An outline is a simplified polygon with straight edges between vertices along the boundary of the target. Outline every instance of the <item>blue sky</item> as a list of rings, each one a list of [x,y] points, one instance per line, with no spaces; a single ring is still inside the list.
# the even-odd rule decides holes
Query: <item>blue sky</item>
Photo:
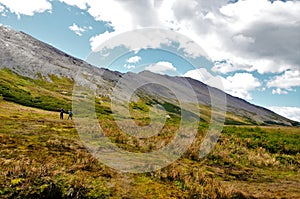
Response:
[[[225,91],[255,104],[269,108],[274,111],[287,117],[300,121],[300,2],[292,1],[247,0],[239,1],[217,0],[206,1],[202,0],[169,0],[125,1],[117,0],[103,1],[81,0],[29,0],[25,2],[20,0],[0,0],[0,24],[25,32],[40,40],[50,44],[59,49],[86,61],[90,54],[96,52],[98,46],[104,42],[117,37],[124,32],[145,28],[161,28],[165,30],[170,30],[187,38],[202,48],[204,52],[201,52],[188,42],[170,38],[177,45],[164,43],[167,38],[163,35],[157,35],[149,47],[144,49],[146,44],[141,41],[133,39],[129,42],[123,54],[104,67],[123,72],[131,71],[138,72],[145,69],[158,73],[191,77],[207,83],[211,77],[218,77],[222,80]],[[111,48],[110,53],[114,50],[117,55],[119,48]]]

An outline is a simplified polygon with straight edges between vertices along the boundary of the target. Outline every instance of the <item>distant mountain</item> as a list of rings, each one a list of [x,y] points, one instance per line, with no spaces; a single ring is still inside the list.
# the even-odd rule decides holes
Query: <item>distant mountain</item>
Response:
[[[48,93],[44,91],[53,87],[43,87],[46,83],[40,84],[33,80],[42,79],[50,83],[54,81],[52,76],[68,78],[71,83],[75,78],[78,82],[86,80],[78,78],[78,71],[87,79],[92,80],[94,84],[98,86],[101,95],[109,95],[120,79],[121,77],[124,84],[130,87],[141,85],[151,79],[160,82],[168,82],[180,93],[188,100],[188,96],[191,94],[186,83],[187,82],[192,86],[200,105],[207,107],[211,106],[210,91],[222,95],[222,91],[211,87],[194,79],[182,77],[172,77],[145,71],[138,74],[132,73],[123,74],[92,66],[84,61],[73,57],[51,46],[36,39],[25,33],[13,30],[6,27],[0,26],[0,70],[4,70],[8,69],[19,76],[14,78],[29,78],[36,84],[43,88],[44,93]],[[226,124],[243,124],[266,125],[280,125],[295,126],[300,124],[299,122],[292,121],[269,110],[249,103],[242,99],[226,94],[227,107]],[[172,104],[176,99],[174,95],[165,87],[160,87],[155,85],[141,87],[138,92],[139,97],[154,101],[157,95],[160,100],[164,100]],[[1,73],[4,75],[0,77],[2,84],[1,96],[2,94],[6,100],[14,98],[7,90],[16,88],[9,84],[9,78],[5,78],[6,73]],[[51,91],[53,96],[57,96],[52,92],[57,92],[58,89]],[[204,120],[209,121],[208,114]],[[28,101],[33,102],[29,95]],[[18,104],[20,100],[14,99]],[[10,95],[10,97],[5,97],[5,95]],[[18,89],[24,89],[19,86]]]

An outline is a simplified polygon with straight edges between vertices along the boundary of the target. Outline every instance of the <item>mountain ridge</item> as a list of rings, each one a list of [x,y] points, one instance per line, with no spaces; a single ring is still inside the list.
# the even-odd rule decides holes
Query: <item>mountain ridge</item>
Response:
[[[88,77],[95,77],[93,83],[101,86],[103,93],[109,95],[111,91],[121,78],[126,80],[125,76],[129,76],[127,83],[130,85],[140,85],[145,79],[145,74],[147,73],[148,78],[157,79],[161,81],[170,81],[174,83],[174,87],[178,87],[184,94],[188,95],[185,90],[186,86],[182,85],[182,81],[188,81],[193,88],[201,105],[210,106],[210,101],[209,88],[221,94],[221,90],[209,86],[199,81],[190,78],[182,77],[174,77],[156,74],[148,71],[144,74],[126,73],[125,74],[110,70],[93,66],[80,59],[74,57],[50,45],[40,41],[25,33],[13,30],[6,27],[0,26],[0,69],[7,68],[19,75],[34,79],[41,77],[45,77],[48,81],[52,81],[49,75],[55,75],[59,77],[66,77],[70,79],[76,79],[79,70]],[[277,125],[298,126],[300,123],[283,117],[265,108],[250,103],[245,100],[230,95],[226,93],[227,103],[227,112],[241,117],[248,118],[250,123],[260,125]],[[146,89],[142,91],[149,94],[157,92],[153,86]],[[160,95],[169,98],[166,88],[162,88]],[[81,81],[79,78],[75,81]],[[132,82],[133,78],[135,83]]]

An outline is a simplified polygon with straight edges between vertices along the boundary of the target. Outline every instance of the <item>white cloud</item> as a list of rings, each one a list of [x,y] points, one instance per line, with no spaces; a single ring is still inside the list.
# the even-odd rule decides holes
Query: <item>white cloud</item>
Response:
[[[129,31],[141,27],[151,27],[161,25],[157,16],[157,11],[154,0],[136,1],[128,1],[118,0],[102,1],[86,0],[87,4],[91,7],[87,11],[97,20],[105,21],[109,22],[116,32],[120,33],[125,31]]]
[[[215,59],[219,59],[217,57],[229,59],[234,65],[247,66],[247,71],[258,71],[259,73],[278,72],[282,72],[285,70],[299,67],[299,39],[298,39],[300,10],[300,3],[295,1],[281,2],[283,1],[276,1],[272,3],[266,0],[246,0],[224,6],[220,9],[221,13],[225,15],[228,19],[223,24],[226,30],[220,31],[220,34],[224,34],[224,37],[220,36],[222,49],[218,52],[214,52]],[[238,35],[242,34],[245,38],[236,40],[235,35]]]
[[[227,60],[227,64],[219,64],[214,67],[215,72],[225,73],[243,70],[248,72],[257,71],[260,73],[276,73],[298,68],[300,62],[299,35],[300,1],[276,1],[272,2],[268,0],[245,0],[228,4],[228,0],[212,0],[208,1],[198,0],[172,0],[166,1],[156,0],[134,1],[113,0],[107,1],[83,0],[74,1],[72,0],[59,0],[69,5],[76,6],[86,11],[97,20],[105,21],[110,26],[114,29],[113,33],[106,32],[100,35],[96,35],[90,39],[92,50],[112,36],[117,35],[123,32],[146,27],[157,27],[171,29],[187,36],[197,43],[201,45],[208,54],[212,61]],[[32,15],[36,12],[43,12],[47,10],[51,10],[51,4],[46,0],[33,0],[29,1],[25,4],[20,0],[0,0],[0,2],[13,12],[20,16],[20,14]],[[179,47],[189,56],[194,57],[202,55],[192,42],[180,41]],[[162,34],[154,43],[152,47],[160,48],[160,44],[166,42],[165,38]],[[138,45],[143,46],[143,41]]]
[[[163,74],[167,74],[168,72],[172,72],[176,71],[176,69],[173,65],[172,63],[164,61],[160,61],[162,62],[159,62],[153,65],[148,65],[150,66],[145,67],[145,71],[146,70],[156,73]]]
[[[199,68],[201,69],[197,69],[189,71],[185,74],[183,76],[192,78],[198,80],[211,86],[214,87],[218,88],[234,96],[239,97],[246,100],[252,100],[251,91],[252,91],[261,86],[261,84],[258,79],[253,76],[252,74],[248,73],[237,73],[232,76],[229,76],[226,78],[219,76],[214,77],[214,76],[209,73],[205,68]],[[220,88],[220,84],[217,84],[219,78],[223,84]]]
[[[115,31],[118,32],[122,32],[130,30],[135,27],[133,25],[133,13],[137,12],[138,11],[131,8],[132,9],[126,9],[126,7],[129,3],[130,2],[125,2],[114,0],[106,1],[102,1],[86,0],[87,4],[91,7],[88,8],[88,12],[97,20],[105,21],[110,22],[111,26],[113,26]]]
[[[213,75],[212,75],[207,71],[208,70],[204,68],[201,68],[197,69],[191,70],[187,72],[182,76],[187,77],[189,77],[202,82],[207,83],[212,77],[213,79]]]
[[[120,0],[102,1],[98,1],[86,0],[87,5],[89,6],[88,11],[96,20],[106,21],[109,25],[113,27],[114,32],[105,32],[102,34],[96,35],[90,39],[91,47],[93,51],[98,51],[97,47],[114,36],[118,35],[127,31],[133,30],[145,27],[151,27],[170,28],[165,24],[164,20],[159,18],[159,14],[161,14],[161,10],[159,9],[164,3],[157,0],[151,1],[153,0],[139,1],[127,1],[125,2]],[[132,50],[138,50],[143,47],[150,43],[148,41],[152,39],[150,48],[159,48],[163,44],[170,44],[169,40],[178,41],[178,36],[171,35],[166,35],[160,32],[155,35],[156,36],[151,36],[151,32],[147,35],[141,35],[126,42],[129,44],[125,46]],[[193,57],[205,54],[197,48],[195,43],[191,42],[190,39],[184,39],[178,42],[180,43],[179,48],[189,55]],[[74,5],[74,3],[70,3],[69,1],[61,0],[70,5]],[[108,47],[113,48],[116,46],[112,44]],[[167,8],[171,10],[171,7]],[[114,13],[118,13],[117,15]]]
[[[36,13],[41,13],[46,11],[50,11],[52,8],[52,7],[51,3],[46,0],[34,0],[26,1],[26,3],[22,0],[0,0],[0,3],[9,9],[11,13],[15,13],[19,18],[21,14],[22,15],[27,15],[32,16]]]
[[[242,99],[251,100],[253,99],[250,92],[261,86],[261,84],[258,79],[251,74],[249,73],[237,73],[232,76],[228,76],[227,78],[222,78],[225,91],[234,96],[242,98]]]
[[[272,107],[268,107],[268,109],[269,109],[280,115],[281,115],[292,120],[300,122],[300,108],[298,107],[282,107],[274,106]]]
[[[178,34],[173,31],[169,31],[162,29],[138,29],[140,30],[129,32],[124,33],[114,32],[110,33],[106,31],[105,33],[96,36],[91,38],[90,43],[91,41],[92,50],[95,52],[101,52],[102,50],[113,49],[116,47],[122,46],[132,51],[137,52],[142,49],[154,48],[152,49],[162,48],[163,45],[168,46],[174,45],[174,42],[180,43],[178,49],[182,50],[185,54],[191,57],[204,56],[206,55],[204,51],[194,42],[188,38]],[[116,35],[115,39],[109,40]]]
[[[225,92],[226,92],[225,88],[224,87],[223,82],[226,81],[223,77],[219,76],[214,76],[210,73],[208,72],[206,68],[201,68],[197,69],[191,70],[187,72],[183,75],[181,76],[188,77],[189,77],[204,83],[212,87],[218,88],[219,89]]]
[[[289,71],[285,71],[282,75],[276,76],[273,78],[268,82],[267,83],[267,87],[273,87],[290,90],[294,87],[300,86],[300,71],[298,70],[287,70]]]
[[[137,63],[141,60],[141,57],[137,56],[134,56],[130,58],[127,60],[127,62],[132,64]]]
[[[289,93],[285,90],[283,90],[279,88],[275,89],[273,89],[272,92],[272,94],[278,94],[279,95],[283,94],[287,94]]]
[[[124,68],[131,69],[133,69],[137,66],[130,64],[124,64]]]
[[[117,33],[144,27],[159,27],[170,28],[191,38],[204,48],[213,61],[224,60],[228,60],[229,65],[224,65],[214,68],[215,71],[219,71],[224,73],[242,70],[250,72],[257,71],[260,73],[275,73],[299,67],[299,42],[298,38],[300,10],[300,2],[296,1],[289,1],[285,2],[279,1],[271,2],[267,0],[246,0],[235,3],[227,4],[228,1],[222,0],[203,1],[189,0],[151,1],[135,2],[129,1],[113,0],[108,2],[104,1],[97,1],[85,0],[89,6],[88,11],[95,19],[99,20],[108,21]],[[188,45],[189,43],[181,42],[181,48],[186,48],[187,55],[194,56],[199,56],[199,50]],[[101,43],[107,39],[110,33],[106,33],[102,36],[98,36],[91,39],[92,48],[95,49],[95,44]]]
[[[100,45],[105,41],[108,40],[113,37],[119,34],[117,32],[113,32],[111,33],[107,31],[104,32],[104,33],[97,35],[94,36],[90,38],[90,43],[92,51],[94,51],[95,52]]]
[[[124,68],[129,69],[133,69],[137,67],[134,65],[132,65],[138,63],[141,59],[141,57],[137,56],[132,56],[134,57],[130,57],[126,62],[129,64],[124,64]]]
[[[169,26],[190,37],[197,42],[202,45],[209,55],[214,61],[225,60],[233,64],[228,70],[230,72],[239,70],[252,71],[256,70],[260,73],[277,72],[281,72],[287,69],[299,66],[299,47],[298,33],[299,31],[298,21],[300,14],[300,3],[293,1],[285,2],[277,1],[273,3],[267,0],[249,0],[239,1],[233,4],[227,4],[227,1],[211,1],[207,2],[201,1],[189,1],[189,2],[177,0],[173,2],[172,6],[173,10],[168,12],[165,10],[169,19],[166,21],[170,21]]]
[[[83,36],[81,35],[88,30],[91,30],[92,28],[91,26],[87,27],[86,26],[82,27],[80,27],[74,23],[73,24],[72,26],[69,26],[69,29],[73,31],[73,32],[79,36]]]
[[[240,65],[236,63],[233,63],[228,60],[224,61],[217,61],[215,62],[213,68],[212,66],[212,71],[221,73],[225,74],[230,72],[234,72],[240,70],[244,70],[249,72],[252,70],[249,70],[248,65]]]

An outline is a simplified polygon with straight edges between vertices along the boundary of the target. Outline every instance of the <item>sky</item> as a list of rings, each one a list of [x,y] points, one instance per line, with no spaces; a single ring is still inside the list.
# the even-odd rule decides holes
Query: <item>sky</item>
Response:
[[[147,0],[140,1],[128,0],[109,0],[105,1],[85,0],[26,0],[0,0],[0,24],[24,32],[61,50],[80,59],[86,60],[100,67],[104,67],[122,72],[148,70],[162,74],[190,77],[208,84],[216,77],[220,79],[226,92],[246,100],[254,104],[265,107],[291,119],[300,121],[300,1],[250,0]],[[91,55],[98,52],[101,45],[105,45],[108,54],[116,56],[110,62],[102,65],[93,61]],[[116,46],[126,40],[127,45]],[[102,51],[102,58],[108,56]],[[154,31],[159,28],[165,31]],[[144,33],[139,35],[135,32]]]

